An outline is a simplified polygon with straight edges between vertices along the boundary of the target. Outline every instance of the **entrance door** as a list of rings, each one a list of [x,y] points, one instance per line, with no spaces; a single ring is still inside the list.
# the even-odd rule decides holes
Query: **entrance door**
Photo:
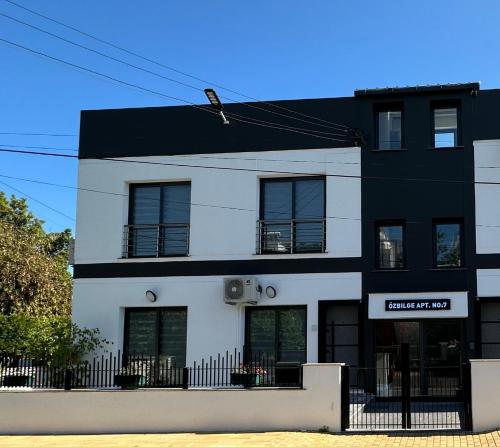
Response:
[[[406,342],[409,346],[410,386],[412,396],[438,396],[442,395],[444,387],[452,386],[456,381],[458,387],[460,365],[462,360],[461,352],[462,328],[462,320],[388,321],[376,321],[376,366],[382,375],[383,367],[389,370],[387,381],[387,395],[400,395],[400,382],[389,380],[400,375],[401,367],[400,345]]]

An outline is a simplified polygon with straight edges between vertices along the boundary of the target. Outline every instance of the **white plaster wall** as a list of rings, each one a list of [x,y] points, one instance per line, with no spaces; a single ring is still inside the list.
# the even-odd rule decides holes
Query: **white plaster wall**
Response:
[[[102,160],[80,160],[78,174],[78,198],[75,255],[76,263],[130,262],[135,260],[121,260],[123,226],[128,223],[128,183],[176,181],[191,180],[191,236],[189,257],[148,260],[144,262],[168,262],[178,260],[243,259],[255,259],[256,232],[259,204],[259,179],[263,177],[288,177],[292,174],[274,174],[259,171],[282,171],[300,174],[331,174],[357,177],[361,175],[360,148],[351,148],[260,152],[224,154],[127,158],[126,160],[250,169],[258,170],[254,172],[117,162]],[[310,255],[279,255],[280,260],[286,257],[361,257],[361,178],[341,177],[327,177],[326,193],[327,209],[327,253]],[[250,211],[219,208],[201,205],[212,205],[245,209]],[[88,189],[110,192],[118,195],[95,193]],[[277,257],[272,255],[258,258]]]
[[[139,433],[249,431],[295,430],[317,430],[326,426],[332,431],[340,432],[341,404],[340,364],[305,364],[303,381],[304,390],[278,389],[214,390],[172,390],[104,391],[56,391],[0,392],[0,434]]]
[[[500,427],[500,414],[499,410],[500,406],[500,360],[480,359],[482,360],[471,360],[471,382],[472,404],[473,430],[477,432],[493,430]]]
[[[500,297],[500,269],[477,269],[477,297]]]
[[[474,142],[474,173],[476,182],[494,182],[499,184],[487,184],[475,183],[475,189],[476,219],[476,252],[479,254],[500,253],[500,145],[500,140],[485,140]]]
[[[78,279],[74,281],[73,321],[81,326],[100,329],[102,335],[113,343],[113,350],[122,348],[124,311],[125,307],[153,307],[188,306],[187,345],[187,364],[227,350],[241,349],[244,343],[244,309],[240,306],[230,306],[223,302],[223,276],[209,276],[204,277],[115,278],[103,279]],[[257,279],[264,289],[268,285],[274,286],[278,292],[277,297],[271,300],[264,295],[257,306],[276,305],[307,305],[307,362],[316,362],[318,347],[318,300],[344,300],[361,299],[361,272],[347,273],[272,275],[258,275]],[[145,290],[154,290],[159,298],[155,303],[151,303],[144,298]]]

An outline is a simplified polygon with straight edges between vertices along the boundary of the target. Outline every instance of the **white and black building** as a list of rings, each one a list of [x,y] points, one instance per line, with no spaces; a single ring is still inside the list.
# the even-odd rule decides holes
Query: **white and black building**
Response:
[[[73,319],[81,326],[98,327],[115,348],[136,353],[171,356],[179,366],[234,348],[269,352],[277,361],[336,362],[372,366],[387,355],[397,355],[395,345],[410,342],[412,362],[443,366],[473,357],[500,358],[500,90],[480,90],[479,84],[468,84],[355,91],[354,97],[283,101],[273,103],[292,111],[340,125],[327,129],[265,112],[266,103],[250,109],[243,104],[226,105],[227,113],[320,131],[325,138],[232,120],[224,126],[218,116],[190,106],[84,111],[81,117]],[[241,285],[245,304],[228,304]]]

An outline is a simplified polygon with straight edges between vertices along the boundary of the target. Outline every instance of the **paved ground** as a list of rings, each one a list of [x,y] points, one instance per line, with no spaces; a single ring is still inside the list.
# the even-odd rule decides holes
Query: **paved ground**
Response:
[[[491,446],[500,447],[500,430],[479,435],[450,433],[443,432],[439,433],[365,434],[332,435],[328,434],[291,432],[232,434],[197,434],[133,435],[63,436],[0,436],[0,447],[176,447],[307,447],[379,447],[383,446],[398,447],[468,447]]]

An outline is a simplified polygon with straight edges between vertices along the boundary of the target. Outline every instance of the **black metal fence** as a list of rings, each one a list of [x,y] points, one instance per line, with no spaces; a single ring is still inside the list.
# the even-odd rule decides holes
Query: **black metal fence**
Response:
[[[470,364],[466,363],[455,366],[446,366],[434,367],[428,366],[410,367],[407,350],[407,357],[398,368],[389,365],[382,367],[343,367],[342,380],[342,429],[364,430],[418,429],[416,430],[456,429],[469,430],[472,424],[470,389]]]
[[[115,354],[103,355],[81,363],[62,366],[38,359],[16,356],[0,355],[0,389],[17,388],[50,389],[111,389],[118,388],[125,389],[148,388],[233,388],[264,387],[283,387],[302,388],[302,366],[298,363],[290,363],[276,362],[272,354],[243,352],[235,350],[203,359],[187,367],[176,365],[172,358],[167,356],[148,356]]]

